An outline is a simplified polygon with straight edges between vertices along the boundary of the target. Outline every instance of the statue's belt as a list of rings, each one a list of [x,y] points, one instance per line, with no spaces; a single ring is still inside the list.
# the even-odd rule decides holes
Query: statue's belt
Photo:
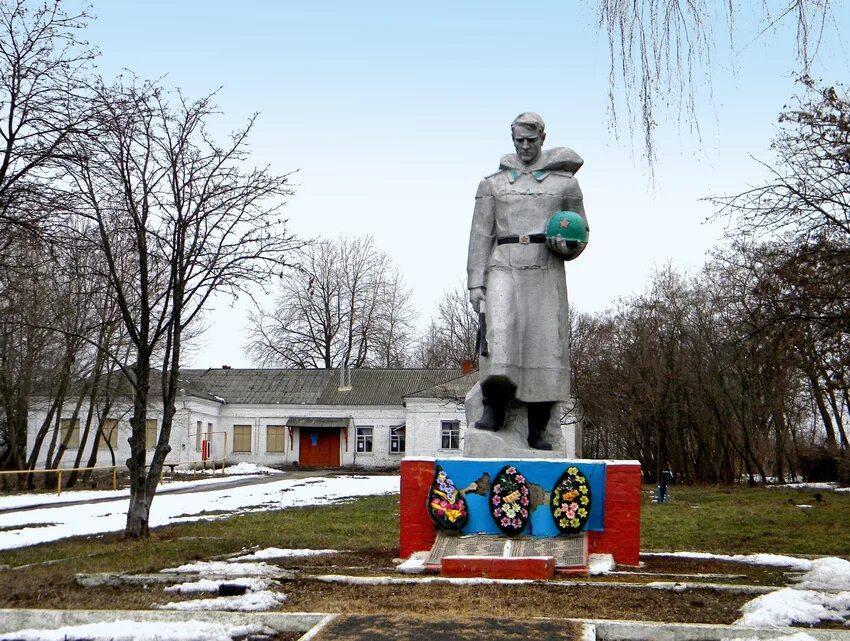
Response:
[[[538,234],[524,235],[518,235],[501,237],[497,239],[497,245],[510,244],[516,244],[545,243],[547,234],[539,233]]]

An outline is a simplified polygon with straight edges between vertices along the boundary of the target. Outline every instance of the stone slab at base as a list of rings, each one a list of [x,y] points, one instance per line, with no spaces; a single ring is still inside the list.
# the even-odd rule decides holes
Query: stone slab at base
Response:
[[[514,558],[553,557],[556,571],[574,569],[578,574],[587,573],[587,534],[565,537],[513,537],[486,535],[476,535],[458,536],[439,533],[425,562],[427,569],[439,570],[443,559],[450,557],[489,557]]]
[[[505,557],[483,556],[447,556],[442,559],[440,569],[440,575],[445,577],[466,578],[517,579],[546,580],[554,578],[555,564],[555,557]]]

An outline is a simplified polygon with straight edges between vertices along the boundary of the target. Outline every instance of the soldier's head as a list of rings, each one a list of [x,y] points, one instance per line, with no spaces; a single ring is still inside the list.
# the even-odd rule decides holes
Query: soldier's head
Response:
[[[545,125],[543,119],[537,114],[533,112],[525,112],[516,117],[511,125],[511,133],[516,152],[521,161],[526,164],[530,164],[536,161],[540,155],[545,136]]]

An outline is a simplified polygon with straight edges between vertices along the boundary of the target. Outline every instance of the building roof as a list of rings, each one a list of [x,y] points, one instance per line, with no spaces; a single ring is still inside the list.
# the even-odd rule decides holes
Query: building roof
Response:
[[[181,369],[183,388],[188,395],[230,404],[350,405],[402,405],[405,397],[422,390],[429,389],[458,377],[461,371],[453,369],[354,369],[350,371],[350,385],[340,387],[340,374],[338,369],[245,369],[224,368],[220,369]]]
[[[431,387],[411,393],[406,395],[406,398],[435,398],[440,399],[463,400],[467,394],[474,386],[478,382],[479,374],[477,370],[468,374],[453,378],[447,381],[441,382]]]

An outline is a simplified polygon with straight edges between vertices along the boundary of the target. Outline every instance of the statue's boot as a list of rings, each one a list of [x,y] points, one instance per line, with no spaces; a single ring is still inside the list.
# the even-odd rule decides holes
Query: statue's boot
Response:
[[[483,407],[482,417],[475,424],[475,428],[487,431],[498,431],[504,426],[506,415],[506,409],[511,393],[510,387],[502,384],[489,382],[482,385]]]
[[[527,403],[528,425],[528,445],[533,449],[550,451],[554,448],[544,437],[545,430],[551,414],[551,410],[554,403],[548,402],[538,402],[536,403]]]
[[[503,426],[505,421],[506,407],[506,403],[495,400],[489,400],[485,399],[482,416],[480,420],[476,421],[475,428],[487,431],[499,431]]]

